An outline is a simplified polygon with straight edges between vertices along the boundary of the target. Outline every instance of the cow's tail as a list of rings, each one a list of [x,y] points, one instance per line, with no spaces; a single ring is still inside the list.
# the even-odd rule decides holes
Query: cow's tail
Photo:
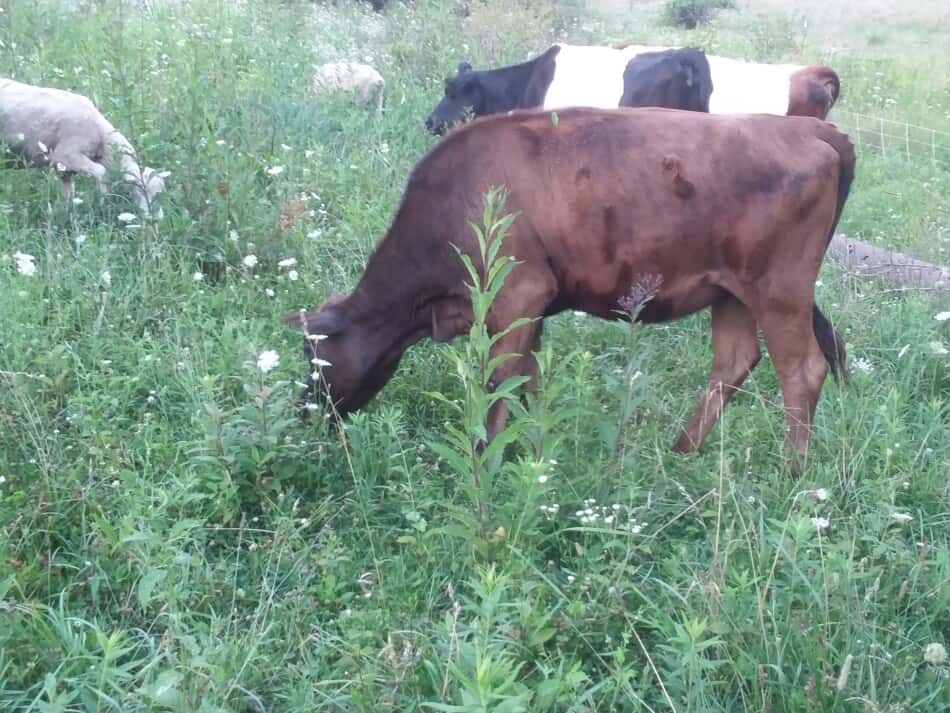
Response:
[[[833,377],[837,380],[842,379],[846,382],[848,377],[846,358],[846,348],[842,339],[816,304],[813,308],[813,330],[819,346],[828,364]]]
[[[827,122],[818,124],[819,138],[829,144],[839,155],[839,174],[835,215],[826,242],[826,250],[834,235],[850,191],[855,174],[856,157],[853,145],[849,137]],[[846,350],[843,340],[816,305],[813,308],[813,330],[820,348],[828,363],[831,372],[835,379],[847,380]]]

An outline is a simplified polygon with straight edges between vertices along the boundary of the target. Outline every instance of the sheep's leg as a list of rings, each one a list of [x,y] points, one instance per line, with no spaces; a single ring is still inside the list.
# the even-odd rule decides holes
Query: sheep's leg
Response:
[[[60,175],[61,185],[64,198],[67,203],[71,202],[74,195],[74,183],[73,179],[74,175],[72,172],[62,172]]]
[[[107,170],[105,166],[92,160],[82,153],[60,150],[59,148],[50,154],[50,163],[63,175],[68,174],[81,173],[95,177],[98,181],[101,192],[106,193],[106,182]]]

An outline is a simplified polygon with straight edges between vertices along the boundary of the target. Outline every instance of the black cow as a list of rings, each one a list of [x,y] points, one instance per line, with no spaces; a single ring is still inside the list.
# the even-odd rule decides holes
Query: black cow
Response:
[[[630,60],[623,73],[623,93],[619,103],[619,107],[657,107],[695,111],[708,113],[710,98],[713,88],[710,66],[703,50],[684,48],[642,53]]]
[[[542,104],[548,87],[553,79],[555,68],[555,59],[561,48],[556,44],[537,57],[526,62],[491,70],[475,71],[469,63],[459,63],[457,75],[445,80],[445,91],[442,99],[427,118],[425,124],[430,133],[440,135],[453,125],[465,121],[469,112],[477,116],[506,112],[516,109],[536,107]]]

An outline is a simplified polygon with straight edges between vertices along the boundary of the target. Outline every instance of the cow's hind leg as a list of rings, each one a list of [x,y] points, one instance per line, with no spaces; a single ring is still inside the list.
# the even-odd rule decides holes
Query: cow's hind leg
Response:
[[[822,386],[828,371],[828,363],[813,332],[813,309],[810,301],[804,305],[772,301],[759,319],[770,355],[780,381],[783,398],[786,421],[786,439],[793,472],[800,472],[806,464],[812,422]]]
[[[757,323],[749,309],[731,294],[712,304],[712,343],[713,355],[712,366],[706,391],[674,445],[673,450],[679,452],[689,452],[699,448],[710,430],[720,416],[724,408],[748,375],[760,360],[761,354],[757,338]]]

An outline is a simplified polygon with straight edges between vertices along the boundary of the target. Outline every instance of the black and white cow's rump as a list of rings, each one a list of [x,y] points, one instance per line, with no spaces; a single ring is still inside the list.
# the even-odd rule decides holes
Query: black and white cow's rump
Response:
[[[432,134],[441,134],[453,125],[465,121],[469,112],[476,116],[507,112],[515,109],[541,106],[554,75],[556,58],[561,46],[555,45],[537,57],[523,63],[492,70],[474,70],[469,63],[461,63],[455,76],[445,80],[444,96],[426,120],[426,127]]]
[[[452,125],[465,121],[470,113],[479,116],[525,108],[561,109],[570,106],[604,108],[623,106],[657,106],[722,114],[743,113],[813,116],[824,119],[838,97],[839,83],[835,71],[824,65],[770,65],[707,55],[698,50],[631,45],[616,47],[567,45],[560,43],[527,62],[491,70],[476,71],[467,63],[460,64],[456,76],[445,81],[445,95],[424,123],[432,134],[441,134]]]
[[[623,94],[618,105],[622,107],[656,107],[704,112],[708,113],[713,87],[710,66],[703,50],[684,48],[641,53],[630,60],[623,73]]]

